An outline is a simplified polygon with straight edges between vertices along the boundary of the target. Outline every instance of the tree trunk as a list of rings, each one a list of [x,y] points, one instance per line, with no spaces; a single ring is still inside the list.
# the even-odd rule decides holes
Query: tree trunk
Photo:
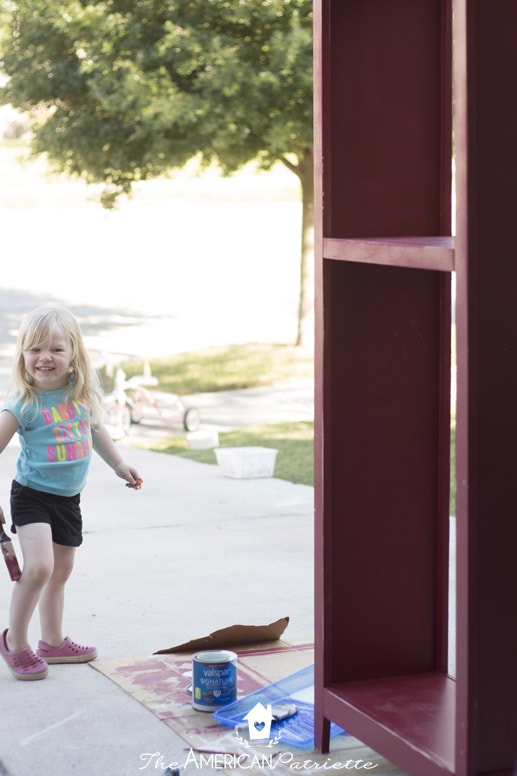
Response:
[[[313,343],[314,335],[314,188],[313,165],[313,155],[311,151],[300,161],[297,172],[301,184],[302,202],[301,254],[300,267],[300,288],[297,331],[296,346],[309,346]]]

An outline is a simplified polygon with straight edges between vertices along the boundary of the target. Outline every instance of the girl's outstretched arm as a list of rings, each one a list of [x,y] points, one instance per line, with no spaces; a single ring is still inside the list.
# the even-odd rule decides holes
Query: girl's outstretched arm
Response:
[[[100,425],[92,427],[92,441],[94,449],[100,456],[115,472],[119,477],[125,480],[130,487],[139,487],[142,481],[136,469],[125,462],[122,457],[119,450],[112,440],[110,435],[105,426]]]
[[[0,454],[5,449],[16,432],[19,427],[19,423],[15,416],[9,410],[5,410],[0,413]]]

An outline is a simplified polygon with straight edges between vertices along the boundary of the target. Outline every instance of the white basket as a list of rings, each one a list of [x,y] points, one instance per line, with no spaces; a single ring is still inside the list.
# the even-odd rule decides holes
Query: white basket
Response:
[[[214,449],[218,465],[224,475],[233,478],[255,478],[272,477],[274,473],[275,461],[278,450],[264,447],[227,447]]]

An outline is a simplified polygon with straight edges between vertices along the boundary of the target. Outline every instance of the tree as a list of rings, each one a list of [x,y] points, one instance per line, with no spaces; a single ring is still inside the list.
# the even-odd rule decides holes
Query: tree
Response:
[[[34,115],[33,153],[45,153],[56,169],[105,185],[102,200],[105,207],[112,207],[119,195],[130,191],[132,184],[180,167],[197,155],[206,166],[216,161],[226,175],[255,159],[264,170],[281,161],[300,181],[302,201],[301,291],[297,342],[301,345],[305,322],[312,306],[309,269],[312,263],[313,193],[312,105],[312,0],[95,0],[4,0],[2,52],[0,66],[9,79],[0,92],[0,100]]]

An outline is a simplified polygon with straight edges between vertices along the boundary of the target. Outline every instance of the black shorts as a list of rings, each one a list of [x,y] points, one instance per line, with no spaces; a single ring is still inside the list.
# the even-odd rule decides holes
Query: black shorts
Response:
[[[42,492],[19,484],[17,481],[12,481],[10,502],[12,521],[12,531],[16,534],[16,527],[34,523],[45,523],[51,526],[53,542],[60,545],[78,547],[82,544],[82,519],[80,507],[80,494],[69,497]]]

